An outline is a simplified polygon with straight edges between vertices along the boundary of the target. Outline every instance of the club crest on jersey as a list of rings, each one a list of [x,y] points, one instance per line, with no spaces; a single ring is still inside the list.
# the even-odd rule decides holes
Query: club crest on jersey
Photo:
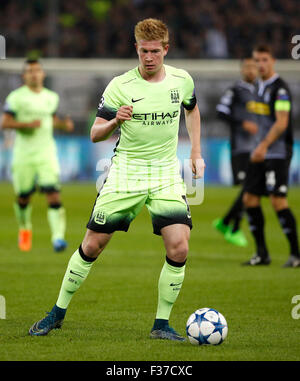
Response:
[[[102,211],[100,211],[95,214],[94,219],[95,223],[102,225],[105,224],[106,220],[106,216],[104,212]]]
[[[171,103],[178,103],[180,102],[180,98],[179,91],[178,89],[171,89],[170,91]]]

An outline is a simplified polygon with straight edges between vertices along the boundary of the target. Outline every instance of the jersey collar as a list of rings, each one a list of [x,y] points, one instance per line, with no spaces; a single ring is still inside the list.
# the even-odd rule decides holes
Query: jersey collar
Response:
[[[254,84],[247,82],[243,80],[239,80],[238,85],[249,90],[252,94],[255,90],[255,88]]]
[[[261,96],[262,96],[266,87],[274,82],[279,76],[279,74],[275,73],[274,75],[267,80],[264,81],[260,79],[258,81],[258,95]]]

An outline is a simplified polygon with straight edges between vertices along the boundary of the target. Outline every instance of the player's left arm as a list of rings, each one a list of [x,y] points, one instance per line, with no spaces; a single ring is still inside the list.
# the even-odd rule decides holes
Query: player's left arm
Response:
[[[278,93],[277,98],[274,104],[275,117],[275,121],[265,138],[260,142],[251,155],[251,161],[256,162],[260,162],[264,160],[269,147],[282,135],[287,128],[289,124],[291,105],[290,101],[290,97],[286,89],[279,89]]]
[[[194,82],[191,76],[185,71],[184,93],[182,102],[182,106],[184,107],[185,122],[191,144],[190,165],[193,175],[195,179],[203,177],[204,173],[205,164],[201,154],[201,145],[200,141],[201,137],[201,119],[200,112],[198,107],[197,102],[195,91],[195,87]]]
[[[67,132],[72,132],[74,129],[74,123],[70,116],[67,116],[64,118],[63,119],[54,114],[53,117],[53,127],[59,129],[63,130]]]
[[[58,94],[54,92],[50,92],[51,98],[50,98],[52,102],[51,101],[52,106],[51,113],[53,117],[53,127],[67,132],[72,132],[74,129],[74,123],[72,119],[71,119],[69,115],[67,115],[63,118],[58,117],[57,112],[59,106],[59,102],[60,98]]]
[[[190,165],[195,178],[199,178],[203,177],[204,173],[205,164],[201,154],[201,119],[199,110],[197,103],[193,109],[184,109],[186,126],[189,136],[191,144]]]

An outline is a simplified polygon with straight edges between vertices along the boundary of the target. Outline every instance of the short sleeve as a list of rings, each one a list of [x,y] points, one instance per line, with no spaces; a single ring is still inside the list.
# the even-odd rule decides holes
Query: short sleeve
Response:
[[[285,87],[281,87],[277,90],[275,98],[274,107],[275,111],[284,111],[289,112],[291,109],[291,98],[289,92],[289,90]]]
[[[220,100],[216,107],[217,112],[230,116],[232,113],[232,107],[234,95],[234,92],[232,88],[228,89],[227,89],[220,99]]]
[[[186,77],[184,83],[184,95],[182,103],[183,107],[188,110],[192,110],[195,106],[197,102],[196,96],[195,93],[195,89],[194,82],[191,76],[186,72]]]
[[[16,93],[12,92],[7,97],[4,104],[3,111],[3,112],[8,113],[14,116],[17,114],[18,110],[18,104],[17,100]]]
[[[104,119],[109,120],[113,119],[116,115],[117,111],[121,106],[120,93],[118,90],[118,86],[116,78],[114,78],[108,85],[105,90],[100,100],[96,116]]]
[[[52,115],[55,115],[57,111],[59,104],[59,95],[56,93],[54,93],[53,102]]]

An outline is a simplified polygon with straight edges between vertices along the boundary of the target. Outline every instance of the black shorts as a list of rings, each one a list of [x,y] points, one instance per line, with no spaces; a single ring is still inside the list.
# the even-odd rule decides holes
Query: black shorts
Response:
[[[250,158],[250,153],[239,153],[241,154],[232,155],[231,158],[231,162],[233,178],[233,183],[234,185],[238,185],[243,184],[244,180],[245,180],[249,162]]]
[[[258,163],[249,162],[249,165],[244,185],[244,190],[249,193],[260,196],[267,196],[271,194],[276,196],[285,197],[287,196],[289,171],[290,159],[266,159],[265,161]]]

